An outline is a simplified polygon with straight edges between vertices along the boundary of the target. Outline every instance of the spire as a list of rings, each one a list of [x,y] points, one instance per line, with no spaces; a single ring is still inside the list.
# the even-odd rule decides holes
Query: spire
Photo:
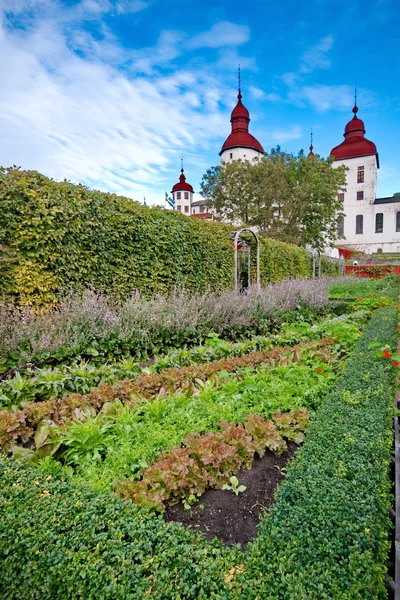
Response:
[[[357,89],[355,86],[354,99],[354,106],[352,110],[355,115],[358,111],[357,102]]]
[[[311,141],[309,149],[310,151],[308,155],[308,157],[314,157],[313,148],[313,133],[311,128]]]
[[[186,178],[184,174],[183,161],[183,157],[181,157],[181,174],[179,178],[179,182],[173,186],[172,191],[172,192],[177,191],[188,191],[193,192],[193,187],[189,184],[186,182]]]
[[[240,101],[242,97],[241,90],[241,74],[240,65],[239,63],[238,70],[238,96],[237,96]]]

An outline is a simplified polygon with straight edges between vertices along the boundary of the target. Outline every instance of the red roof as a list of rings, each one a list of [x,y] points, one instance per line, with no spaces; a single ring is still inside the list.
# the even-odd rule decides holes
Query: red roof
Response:
[[[356,116],[358,109],[355,105],[353,109],[354,116],[352,120],[346,125],[344,134],[345,140],[339,145],[332,149],[331,154],[337,160],[352,158],[375,154],[379,165],[376,145],[365,137],[365,127],[363,121]]]
[[[254,149],[264,154],[263,148],[256,138],[250,134],[248,130],[250,121],[249,112],[241,101],[242,95],[239,87],[238,100],[237,104],[231,114],[231,133],[227,138],[224,143],[221,150],[220,155],[227,149],[238,147],[242,147]]]
[[[172,192],[177,191],[189,191],[193,192],[193,187],[189,184],[186,182],[186,178],[184,174],[184,169],[182,168],[179,182],[173,186],[172,191]]]

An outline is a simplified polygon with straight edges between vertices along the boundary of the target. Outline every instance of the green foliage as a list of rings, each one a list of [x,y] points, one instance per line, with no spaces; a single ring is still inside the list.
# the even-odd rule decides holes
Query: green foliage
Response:
[[[345,177],[346,167],[332,168],[333,158],[323,159],[317,156],[309,158],[300,153],[297,157],[281,151],[279,147],[260,160],[248,161],[237,160],[209,169],[203,177],[201,185],[201,193],[207,200],[207,204],[212,207],[224,218],[231,222],[239,221],[245,226],[257,226],[265,236],[304,246],[308,244],[321,249],[337,238],[337,217],[342,214],[343,205],[338,198],[338,191],[342,188]]]
[[[173,446],[180,445],[185,435],[198,431],[203,432],[215,431],[219,421],[242,423],[251,413],[256,413],[269,420],[279,408],[284,412],[305,407],[314,410],[319,406],[323,397],[331,387],[334,380],[333,369],[320,373],[318,369],[321,362],[316,361],[313,368],[295,364],[285,367],[268,368],[242,374],[242,378],[227,378],[217,388],[209,384],[197,395],[189,397],[178,395],[155,399],[150,402],[118,410],[107,418],[111,426],[99,439],[99,454],[106,447],[103,462],[89,462],[93,449],[91,445],[81,446],[81,440],[85,437],[78,432],[81,425],[86,435],[86,423],[75,422],[73,436],[82,449],[82,455],[72,464],[77,480],[99,490],[108,489],[117,478],[130,478],[137,481],[144,468],[153,463],[159,453],[168,452]],[[54,442],[63,442],[64,437],[70,436],[68,421],[60,428]],[[105,419],[100,415],[91,422],[100,431]],[[58,460],[63,461],[63,445],[57,453]]]
[[[262,285],[271,282],[287,279],[293,279],[297,277],[310,277],[311,271],[308,254],[302,249],[295,245],[260,236],[260,267],[261,281]]]
[[[46,304],[55,302],[60,290],[67,291],[89,286],[99,291],[110,290],[116,295],[125,296],[138,289],[145,295],[170,292],[177,285],[193,291],[218,290],[229,287],[232,282],[233,258],[229,227],[187,218],[172,211],[159,208],[149,209],[127,198],[91,190],[81,185],[74,185],[66,181],[57,183],[34,171],[21,171],[15,168],[0,169],[0,243],[3,249],[4,278],[2,282],[2,291],[19,299],[22,304]]]
[[[243,485],[239,485],[239,481],[237,477],[233,476],[229,478],[229,484],[224,484],[224,485],[222,489],[232,491],[236,496],[240,493],[244,492],[247,488]]]
[[[0,586],[2,599],[20,600],[29,598],[33,600],[79,600],[83,599],[110,600],[140,600],[144,598],[170,600],[229,600],[229,587],[223,583],[224,575],[243,557],[235,548],[228,549],[218,542],[206,542],[203,537],[175,523],[167,524],[162,519],[107,494],[97,494],[39,473],[36,469],[21,468],[0,455],[0,476],[2,483],[0,490]]]
[[[381,295],[389,295],[393,298],[396,298],[398,294],[398,277],[388,276],[381,279],[377,280],[363,278],[345,277],[331,283],[330,288],[330,298],[350,298],[365,297]]]
[[[24,305],[55,305],[62,294],[90,287],[98,292],[107,291],[119,297],[126,297],[138,290],[145,296],[170,293],[177,286],[193,292],[229,289],[233,281],[233,252],[230,226],[188,218],[173,211],[143,206],[127,198],[91,190],[82,185],[74,185],[66,181],[56,182],[34,171],[21,171],[15,167],[0,170],[0,242],[2,265],[1,293]],[[294,264],[291,276],[310,274],[304,267],[305,252],[294,248],[290,251],[297,256],[300,268],[296,273]],[[282,266],[283,273],[289,269],[285,262]],[[270,277],[264,276],[264,280],[275,281]],[[278,280],[285,276],[278,272]]]
[[[247,573],[239,585],[242,596],[250,599],[261,598],[317,598],[321,600],[351,598],[355,600],[387,598],[385,579],[389,546],[389,522],[388,511],[391,502],[389,472],[392,432],[395,370],[389,361],[376,358],[371,343],[396,345],[397,310],[390,306],[379,310],[348,362],[344,375],[330,393],[310,427],[305,444],[290,465],[286,478],[280,489],[277,502],[260,524],[259,535],[248,551]]]
[[[358,344],[357,351],[311,424],[304,446],[296,455],[269,515],[261,520],[259,537],[251,544],[246,556],[235,547],[225,548],[218,541],[206,542],[203,537],[175,523],[169,523],[109,494],[100,494],[59,479],[67,476],[59,462],[42,458],[43,475],[37,468],[26,467],[0,454],[0,588],[5,599],[61,600],[68,599],[125,600],[221,600],[264,599],[375,600],[387,598],[384,578],[389,545],[389,526],[390,485],[388,474],[391,447],[394,388],[391,361],[375,358],[376,348],[368,348],[371,343],[396,347],[397,314],[394,307],[381,308]],[[269,381],[268,395],[272,403],[298,392],[304,374],[304,392],[313,387],[308,377],[316,378],[325,385],[320,394],[326,395],[327,381],[324,375],[297,365],[276,368],[280,383]],[[256,380],[227,380],[223,405],[217,406],[218,413],[233,398],[239,408],[247,398],[250,404],[256,397]],[[117,457],[133,448],[131,440],[118,448]],[[259,379],[258,397],[265,399],[265,381]],[[119,425],[126,433],[129,419]],[[216,394],[216,389],[206,389],[203,394]],[[263,376],[272,375],[272,370],[266,369]],[[192,412],[182,411],[186,420]]]
[[[113,386],[104,383],[86,395],[73,394],[59,399],[52,399],[38,403],[28,402],[23,405],[21,410],[14,410],[10,425],[10,413],[7,409],[0,411],[0,436],[1,446],[7,449],[17,440],[19,430],[24,442],[33,437],[37,426],[44,420],[54,424],[64,424],[67,419],[94,416],[100,410],[104,413],[105,407],[111,403],[123,401],[128,407],[135,408],[143,404],[148,399],[156,397],[150,405],[149,412],[158,419],[157,402],[162,402],[162,397],[169,393],[179,393],[189,398],[204,388],[207,381],[211,387],[219,387],[221,381],[230,374],[236,373],[240,375],[248,369],[253,369],[263,366],[287,365],[292,363],[307,364],[311,360],[330,364],[336,359],[336,344],[332,341],[320,340],[299,345],[292,348],[278,348],[265,352],[256,352],[230,359],[226,359],[180,369],[168,369],[160,373],[151,374],[143,373],[133,382],[127,379],[118,382]],[[30,424],[30,435],[26,432]],[[87,436],[85,430],[81,437]]]
[[[135,484],[130,480],[117,481],[117,493],[121,498],[132,499],[137,504],[158,510],[163,510],[166,503],[172,504],[184,499],[188,504],[194,496],[199,496],[208,488],[216,488],[229,489],[237,495],[247,487],[238,485],[238,480],[233,474],[243,468],[250,469],[256,452],[263,457],[267,448],[279,455],[288,448],[283,438],[297,439],[299,444],[304,438],[303,434],[308,424],[309,416],[307,410],[295,410],[283,415],[278,411],[272,416],[272,420],[266,420],[255,414],[248,415],[243,426],[223,421],[217,423],[220,430],[216,432],[187,434],[183,441],[183,446],[175,446],[166,454],[161,455],[149,468],[144,471],[142,479]]]

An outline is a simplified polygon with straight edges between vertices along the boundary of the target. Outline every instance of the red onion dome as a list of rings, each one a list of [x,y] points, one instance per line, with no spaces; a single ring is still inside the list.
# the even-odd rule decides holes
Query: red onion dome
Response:
[[[224,151],[231,148],[240,147],[250,148],[259,151],[260,153],[264,153],[263,148],[256,138],[248,132],[250,119],[249,112],[246,107],[241,103],[242,95],[239,87],[237,104],[231,114],[231,132],[225,141],[219,154],[221,155]]]
[[[365,129],[364,122],[357,117],[358,107],[355,105],[352,110],[354,114],[353,118],[346,125],[344,134],[345,140],[339,145],[332,149],[331,154],[337,160],[352,158],[375,154],[378,160],[376,145],[372,142],[364,137],[365,133]]]
[[[184,169],[182,168],[179,182],[174,185],[172,189],[172,192],[177,191],[188,191],[193,192],[193,187],[189,184],[186,182],[186,178],[184,174]]]

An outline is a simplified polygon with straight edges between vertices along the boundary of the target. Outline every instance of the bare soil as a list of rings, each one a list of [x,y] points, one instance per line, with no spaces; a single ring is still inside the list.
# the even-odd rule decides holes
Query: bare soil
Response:
[[[280,456],[275,456],[269,449],[264,457],[255,459],[252,469],[242,469],[237,475],[240,485],[246,486],[246,490],[236,495],[232,491],[211,489],[207,490],[190,510],[184,508],[183,504],[179,503],[167,508],[164,517],[167,522],[173,521],[180,522],[194,530],[203,532],[208,540],[218,537],[224,544],[229,545],[237,543],[245,550],[249,541],[257,536],[259,519],[275,501],[274,493],[278,484],[283,478],[285,473],[284,469],[293,456],[298,446],[291,441],[288,445],[288,451]]]

